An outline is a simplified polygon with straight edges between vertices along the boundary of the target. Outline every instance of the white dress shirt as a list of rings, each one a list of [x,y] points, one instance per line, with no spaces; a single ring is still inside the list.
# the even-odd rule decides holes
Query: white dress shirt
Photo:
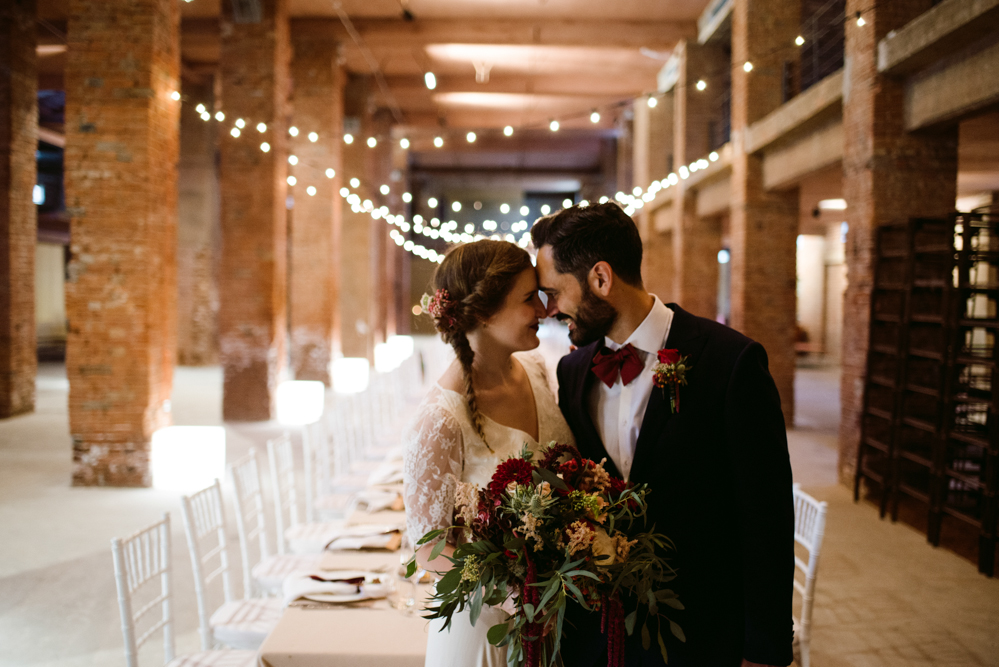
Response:
[[[664,347],[673,320],[673,312],[656,296],[651,311],[624,343],[620,345],[605,337],[604,344],[611,350],[616,350],[629,343],[636,349],[645,366],[642,372],[627,385],[622,385],[620,374],[611,388],[598,379],[594,384],[589,397],[589,409],[606,450],[625,480],[629,478],[637,441],[654,384],[653,368],[658,363],[657,352]]]

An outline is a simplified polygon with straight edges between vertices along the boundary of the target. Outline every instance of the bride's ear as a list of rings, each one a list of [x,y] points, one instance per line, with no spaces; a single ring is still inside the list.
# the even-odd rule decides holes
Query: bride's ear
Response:
[[[588,283],[592,292],[606,299],[610,293],[614,278],[613,271],[609,264],[605,261],[599,261],[590,270],[587,277]]]

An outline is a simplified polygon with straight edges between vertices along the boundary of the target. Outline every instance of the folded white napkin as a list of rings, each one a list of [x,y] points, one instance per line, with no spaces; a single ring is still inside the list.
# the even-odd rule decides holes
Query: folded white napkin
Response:
[[[345,602],[385,597],[388,593],[390,585],[385,574],[361,571],[336,570],[338,571],[320,571],[295,573],[285,579],[282,587],[283,603],[286,606],[298,599],[314,596],[346,596]],[[337,580],[364,578],[362,583],[350,583]],[[316,581],[312,576],[320,577],[325,581]]]
[[[359,509],[363,508],[369,512],[376,512],[392,508],[400,497],[400,491],[393,488],[375,488],[358,492],[355,498],[354,507]]]
[[[368,486],[375,486],[401,483],[403,480],[402,461],[390,461],[381,465],[370,474],[368,481]]]
[[[327,550],[373,549],[385,549],[391,547],[399,542],[400,534],[400,526],[375,524],[360,524],[340,529],[331,534],[329,542],[326,547]]]

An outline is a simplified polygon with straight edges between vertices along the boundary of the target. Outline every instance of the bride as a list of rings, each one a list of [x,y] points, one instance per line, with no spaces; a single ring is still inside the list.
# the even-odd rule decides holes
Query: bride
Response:
[[[538,292],[538,280],[528,252],[506,241],[484,240],[451,248],[434,276],[435,295],[429,306],[437,331],[454,350],[457,358],[427,394],[405,436],[404,488],[408,533],[415,544],[426,532],[451,525],[455,487],[458,481],[486,487],[500,461],[519,454],[525,443],[533,452],[552,440],[574,445],[573,435],[563,418],[549,384],[543,358],[533,350],[539,345],[537,330],[546,313]],[[443,631],[443,619],[431,622],[425,665],[436,667],[505,667],[505,648],[490,646],[485,635],[490,627],[507,619],[505,610],[485,607],[473,628],[467,610],[454,614],[450,628]],[[419,566],[441,575],[452,566],[444,556],[454,552],[450,542],[438,558],[429,562],[432,542],[416,552]]]

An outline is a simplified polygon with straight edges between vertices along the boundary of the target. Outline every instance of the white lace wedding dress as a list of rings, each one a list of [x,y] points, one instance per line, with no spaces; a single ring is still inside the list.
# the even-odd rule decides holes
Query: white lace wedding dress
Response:
[[[483,415],[483,428],[489,448],[485,445],[472,424],[464,395],[435,385],[428,393],[404,437],[404,492],[408,534],[414,542],[431,530],[451,525],[455,487],[458,480],[486,487],[498,464],[509,457],[519,455],[525,443],[534,451],[552,441],[575,445],[574,438],[559,409],[550,385],[543,358],[534,351],[514,354],[528,374],[537,412],[539,437],[537,441],[523,431],[502,425]],[[454,615],[449,630],[441,632],[443,621],[435,620],[429,624],[426,667],[506,667],[505,650],[489,645],[486,635],[489,628],[506,620],[506,613],[498,608],[484,607],[475,625],[471,625],[467,609]]]

